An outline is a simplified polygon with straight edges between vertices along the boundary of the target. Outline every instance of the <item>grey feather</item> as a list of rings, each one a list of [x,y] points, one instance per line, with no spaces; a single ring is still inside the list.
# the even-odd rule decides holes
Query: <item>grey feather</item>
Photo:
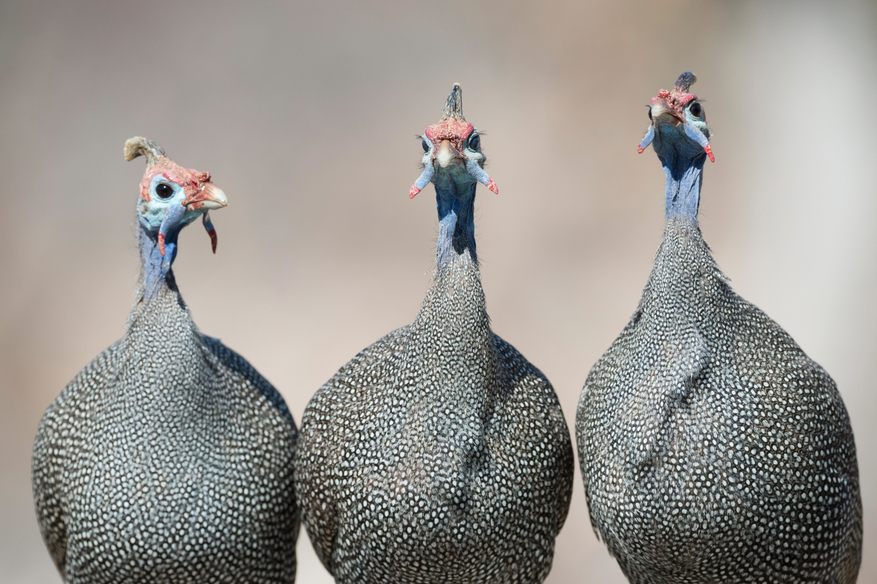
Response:
[[[339,583],[534,583],[543,581],[551,566],[555,538],[565,520],[570,501],[573,467],[572,448],[567,427],[553,389],[544,375],[490,329],[478,268],[467,249],[461,255],[454,251],[438,269],[415,322],[392,332],[357,355],[318,390],[305,411],[296,459],[296,489],[304,523],[318,556]]]
[[[855,583],[861,557],[862,515],[855,447],[848,415],[833,380],[767,315],[734,293],[716,265],[696,223],[669,218],[653,270],[633,318],[589,373],[580,399],[576,422],[577,444],[592,524],[634,584],[781,582]]]

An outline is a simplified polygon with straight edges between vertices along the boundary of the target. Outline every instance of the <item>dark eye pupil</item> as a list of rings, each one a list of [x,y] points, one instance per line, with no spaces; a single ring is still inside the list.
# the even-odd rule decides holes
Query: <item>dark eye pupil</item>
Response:
[[[691,105],[690,110],[693,116],[700,117],[702,113],[702,106],[697,102],[696,102]]]
[[[156,192],[159,197],[163,199],[166,199],[172,196],[174,191],[169,185],[164,183],[160,183],[156,188]]]
[[[480,146],[480,137],[479,135],[475,135],[470,137],[469,142],[469,148],[475,150],[479,148]]]
[[[425,153],[429,151],[429,147],[425,139],[423,139],[422,142],[422,147]]]

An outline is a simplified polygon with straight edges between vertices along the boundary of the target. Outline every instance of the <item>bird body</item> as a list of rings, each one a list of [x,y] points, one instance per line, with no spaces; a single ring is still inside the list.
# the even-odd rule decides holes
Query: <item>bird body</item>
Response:
[[[688,89],[684,73],[673,95],[653,102],[650,133],[667,175],[667,221],[662,242],[639,305],[625,329],[590,371],[579,402],[576,429],[581,468],[593,526],[632,583],[638,584],[780,582],[854,583],[861,558],[861,505],[853,434],[841,396],[830,376],[801,350],[787,333],[758,308],[735,294],[713,259],[696,220],[706,151],[702,141],[686,137],[696,129],[709,138],[701,107]]]
[[[361,352],[318,390],[304,413],[296,460],[296,489],[303,520],[318,556],[339,583],[366,582],[397,583],[542,582],[550,570],[555,539],[568,512],[572,477],[572,450],[567,428],[553,388],[541,372],[490,329],[475,251],[472,217],[476,180],[497,188],[489,177],[475,177],[466,168],[465,160],[483,163],[479,142],[468,135],[440,139],[427,128],[424,161],[436,186],[440,221],[436,273],[415,322],[391,333]],[[448,99],[451,109],[461,106],[458,86]],[[465,120],[451,119],[461,128]]]
[[[48,409],[40,425],[34,447],[33,470],[34,495],[41,531],[56,565],[68,583],[197,582],[293,582],[295,574],[295,543],[298,526],[291,473],[296,435],[294,422],[280,394],[244,359],[215,339],[199,333],[177,288],[171,268],[181,219],[167,224],[151,177],[146,199],[140,194],[140,245],[144,267],[135,304],[122,339],[100,354],[75,377]],[[181,190],[199,190],[224,205],[225,197],[207,180]],[[178,204],[186,214],[198,210],[180,204],[181,192],[164,205],[170,214]],[[149,225],[165,225],[165,254],[160,254],[158,230]],[[167,170],[158,172],[162,182],[175,178]]]

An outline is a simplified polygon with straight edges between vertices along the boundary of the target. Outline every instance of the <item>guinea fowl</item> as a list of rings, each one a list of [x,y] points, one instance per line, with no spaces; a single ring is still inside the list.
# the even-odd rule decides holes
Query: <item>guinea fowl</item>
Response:
[[[483,169],[480,133],[463,117],[461,89],[455,84],[438,123],[427,127],[422,138],[424,172],[409,192],[412,197],[430,182],[435,184],[439,221],[435,277],[415,321],[385,336],[358,354],[317,391],[304,413],[296,460],[296,492],[304,523],[319,558],[339,583],[540,583],[550,571],[556,537],[565,520],[570,501],[573,471],[572,443],[556,395],[544,375],[490,329],[475,251],[473,212],[477,182],[498,190]]]
[[[854,583],[861,559],[862,513],[854,440],[848,416],[834,382],[820,366],[808,358],[788,334],[759,309],[734,293],[713,259],[697,222],[704,160],[713,159],[703,105],[688,91],[696,76],[684,72],[672,91],[663,90],[650,102],[650,125],[639,152],[652,143],[666,174],[666,228],[639,305],[629,323],[589,373],[579,403],[576,422],[577,445],[592,524],[630,581],[638,584],[780,582]]]
[[[182,228],[201,216],[216,249],[216,236],[206,212],[226,206],[226,195],[212,183],[209,174],[182,168],[169,159],[158,145],[138,137],[125,142],[126,160],[145,155],[148,167],[141,183],[137,209],[142,270],[135,303],[123,338],[99,355],[77,375],[46,411],[37,433],[33,456],[33,490],[41,533],[62,576],[69,584],[181,582],[291,583],[296,575],[295,546],[299,523],[292,482],[292,463],[297,431],[283,398],[247,361],[217,340],[199,333],[177,288],[171,267],[177,252],[177,235]]]

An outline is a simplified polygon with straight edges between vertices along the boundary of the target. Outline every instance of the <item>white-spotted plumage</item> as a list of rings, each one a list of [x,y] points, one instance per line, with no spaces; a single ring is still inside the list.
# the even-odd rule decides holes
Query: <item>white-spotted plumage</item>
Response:
[[[552,386],[519,352],[491,331],[475,255],[472,216],[476,180],[457,161],[470,154],[462,144],[475,148],[469,158],[484,161],[479,148],[471,139],[472,125],[463,124],[460,91],[456,85],[446,107],[445,126],[431,133],[448,149],[453,140],[455,162],[439,167],[430,141],[424,161],[437,192],[441,219],[437,268],[430,288],[414,323],[392,332],[358,354],[315,393],[303,416],[296,458],[296,490],[303,521],[318,556],[339,584],[539,583],[550,571],[556,538],[569,509],[573,472],[573,453],[568,429]]]
[[[70,383],[46,411],[36,437],[33,454],[33,489],[40,529],[58,569],[68,584],[176,583],[292,583],[296,574],[295,544],[300,521],[293,494],[292,466],[297,430],[281,395],[241,356],[198,331],[169,271],[148,293],[143,278],[123,338],[95,358]],[[140,223],[141,248],[154,249],[157,238]]]
[[[668,175],[667,223],[650,278],[630,322],[589,373],[579,401],[576,422],[578,452],[592,524],[633,584],[796,583],[852,584],[856,579],[861,559],[862,514],[855,446],[849,417],[834,382],[823,368],[810,359],[779,325],[732,290],[711,255],[695,218],[706,151],[701,143],[684,137],[676,127],[704,117],[682,108],[697,101],[683,82],[694,75],[683,73],[674,93],[663,91],[652,103],[660,105],[663,118],[652,123],[656,149]],[[665,112],[678,104],[674,123]]]

